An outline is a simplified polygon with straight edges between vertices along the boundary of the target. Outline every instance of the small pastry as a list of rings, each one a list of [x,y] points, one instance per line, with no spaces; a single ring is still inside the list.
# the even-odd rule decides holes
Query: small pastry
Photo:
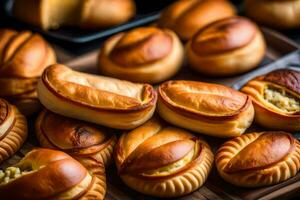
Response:
[[[261,125],[270,129],[290,131],[300,131],[300,90],[299,86],[300,82],[300,72],[292,70],[286,69],[281,70],[277,70],[269,73],[265,75],[260,76],[248,82],[241,90],[243,92],[247,94],[252,98],[255,111],[255,121]]]
[[[246,15],[252,18],[256,21],[276,28],[284,29],[299,28],[300,24],[299,18],[300,18],[300,0],[245,0],[245,9]]]
[[[85,200],[90,199],[97,199],[101,200],[105,198],[106,186],[104,168],[98,168],[98,174],[90,172],[77,161],[68,155],[62,152],[48,149],[35,149],[26,154],[24,158],[14,166],[6,168],[4,172],[0,170],[0,194],[1,198],[13,200],[54,199],[56,200],[71,199]]]
[[[108,130],[100,126],[77,120],[61,116],[53,113],[45,109],[45,110],[41,112],[37,120],[35,125],[37,138],[41,146],[47,148],[55,149],[66,152],[76,159],[85,166],[92,166],[93,162],[96,167],[99,162],[107,166],[111,164],[112,158],[113,148],[117,141],[117,137]]]
[[[62,26],[77,26],[81,28],[92,29],[106,28],[124,23],[135,15],[135,4],[133,0],[65,0],[61,1],[53,0],[15,0],[12,9],[13,16],[22,21],[30,24],[38,26],[45,30],[52,29],[57,29]]]
[[[163,11],[159,20],[158,21],[158,27],[168,28],[172,30],[178,34],[181,39],[185,41],[189,39],[201,28],[217,20],[232,16],[234,16],[236,11],[233,5],[229,1],[225,0],[186,0],[182,1],[177,1],[172,4]]]
[[[173,31],[166,29],[162,29],[151,27],[143,27],[134,29],[126,33],[120,33],[107,40],[100,51],[99,60],[99,71],[105,75],[127,80],[136,82],[155,83],[163,81],[171,77],[176,74],[182,65],[184,57],[184,50],[181,42]]]
[[[217,152],[215,161],[217,169],[221,177],[228,182],[237,186],[248,187],[257,187],[273,185],[284,181],[296,175],[300,168],[300,142],[290,134],[285,132],[270,132],[249,133],[235,138],[223,144]]]
[[[18,107],[21,112],[26,115],[30,115],[37,112],[41,107],[38,99],[36,90],[38,77],[39,77],[47,66],[56,62],[56,57],[54,51],[46,41],[38,34],[27,31],[18,32],[10,29],[0,29],[0,86],[1,84],[0,97],[1,97],[6,99]]]
[[[63,65],[56,64],[47,68],[44,72],[38,84],[38,97],[42,104],[49,110],[61,115],[86,121],[113,128],[120,129],[132,129],[142,124],[152,116],[155,110],[157,96],[153,86],[146,84],[139,84],[125,81],[108,77],[87,74],[74,71]]]
[[[203,74],[211,76],[228,76],[243,73],[257,67],[262,60],[265,54],[266,48],[264,37],[258,27],[251,21],[243,17],[237,16],[219,20],[199,30],[188,43],[186,47],[188,61],[191,68]]]
[[[27,122],[25,117],[20,113],[16,107],[10,104],[6,101],[5,100],[0,98],[0,163],[7,159],[17,152],[23,144],[27,137]]]
[[[148,195],[159,197],[176,197],[188,194],[200,188],[205,182],[212,167],[213,161],[213,154],[209,146],[204,140],[192,135],[184,130],[162,124],[158,119],[153,118],[141,126],[129,132],[122,135],[115,149],[115,160],[119,174],[124,183],[135,190]]]
[[[222,85],[191,81],[169,81],[160,85],[158,89],[158,102],[157,109],[160,116],[167,121],[177,126],[196,132],[218,137],[235,137],[241,135],[252,123],[254,116],[254,109],[251,100],[248,96],[228,87]]]

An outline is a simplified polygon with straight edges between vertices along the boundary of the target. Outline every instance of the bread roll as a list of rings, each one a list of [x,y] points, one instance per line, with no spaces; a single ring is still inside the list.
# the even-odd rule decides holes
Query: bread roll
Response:
[[[81,28],[94,29],[109,27],[121,24],[127,21],[135,15],[135,4],[133,0],[61,0],[63,1],[55,0],[15,0],[13,6],[13,15],[18,19],[27,23],[41,27],[45,30],[52,29],[56,29],[62,26],[77,26]]]
[[[204,183],[212,167],[213,161],[213,154],[209,146],[204,140],[189,133],[181,129],[165,125],[157,119],[153,118],[139,127],[129,132],[122,135],[115,149],[115,159],[119,174],[126,185],[144,194],[159,197],[176,197],[188,194],[200,188]]]
[[[0,86],[1,84],[0,97],[1,97],[6,99],[18,107],[23,114],[30,115],[39,111],[41,106],[37,98],[37,93],[36,89],[37,85],[37,80],[47,66],[56,62],[56,56],[53,49],[51,47],[40,35],[29,31],[23,31],[19,32],[9,29],[0,29]]]
[[[300,90],[299,86],[300,82],[300,72],[292,70],[286,69],[277,70],[261,76],[255,78],[247,83],[241,90],[243,92],[249,95],[253,100],[255,111],[255,121],[261,125],[270,129],[290,131],[300,131]]]
[[[221,177],[228,182],[239,187],[257,187],[273,185],[284,181],[296,175],[300,168],[300,142],[290,134],[285,132],[261,132],[259,133],[249,133],[233,139],[223,144],[217,152],[215,161],[217,169]]]
[[[227,76],[234,75],[246,72],[258,66],[262,60],[265,54],[266,48],[264,37],[258,27],[251,21],[243,17],[230,17],[215,22],[199,30],[188,43],[186,47],[189,66],[193,69],[203,74],[211,76]]]
[[[217,137],[235,137],[241,135],[252,123],[254,116],[254,109],[251,100],[248,96],[223,85],[213,84],[201,82],[189,81],[179,81],[169,81],[160,85],[158,89],[158,107],[157,109],[160,116],[167,121],[175,125],[195,132]]]
[[[155,91],[151,85],[145,84],[138,84],[102,76],[91,75],[74,71],[63,65],[56,64],[49,67],[45,70],[38,84],[38,96],[42,104],[49,110],[61,115],[86,121],[113,128],[120,129],[132,129],[142,124],[152,116],[155,110],[157,96]]]
[[[235,9],[233,5],[229,1],[225,0],[179,0],[176,1],[165,9],[164,9],[158,22],[158,27],[168,28],[174,31],[178,34],[181,39],[185,41],[189,39],[201,28],[217,20],[231,16],[235,15]]]
[[[0,163],[12,156],[12,155],[18,151],[25,141],[27,137],[28,130],[27,129],[27,122],[25,117],[20,113],[16,107],[10,104],[6,101],[5,100],[0,98]]]
[[[184,52],[182,44],[174,32],[170,30],[151,27],[143,27],[134,29],[125,33],[120,33],[112,37],[106,41],[100,51],[99,58],[99,71],[105,75],[123,79],[136,82],[157,83],[165,80],[175,75],[183,64]]]

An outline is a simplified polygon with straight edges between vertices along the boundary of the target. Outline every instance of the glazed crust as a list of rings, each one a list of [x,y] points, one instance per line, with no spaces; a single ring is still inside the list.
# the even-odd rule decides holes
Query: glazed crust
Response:
[[[300,98],[300,91],[299,87],[300,81],[300,73],[296,71],[290,70],[277,70],[265,75],[257,77],[246,84],[241,90],[244,93],[248,94],[252,98],[255,110],[255,118],[256,122],[263,126],[268,128],[277,130],[296,131],[300,131],[300,113],[297,111],[293,112],[289,112],[285,110],[280,109],[275,105],[266,100],[264,96],[266,88],[273,88],[284,91],[286,94],[290,95],[299,100]]]
[[[66,0],[62,1],[44,0],[16,0],[13,5],[13,15],[20,20],[30,24],[38,26],[46,30],[51,29],[56,29],[62,26],[77,26],[86,29],[96,29],[114,26],[120,24],[124,23],[134,16],[136,11],[135,2],[132,0]]]
[[[100,51],[98,63],[100,72],[105,75],[137,82],[157,83],[165,80],[171,77],[179,70],[183,63],[184,53],[183,47],[180,41],[174,32],[166,29],[162,29],[151,27],[143,27],[134,29],[126,33],[120,33],[112,37],[106,41]]]
[[[211,23],[217,20],[235,15],[235,9],[233,5],[229,1],[223,0],[217,0],[213,1],[207,0],[191,0],[187,1],[177,1],[172,4],[163,11],[161,16],[157,23],[161,27],[168,28],[172,30],[178,34],[181,39],[185,41],[191,38],[198,30],[206,25]]]
[[[282,182],[296,175],[300,168],[300,142],[290,134],[285,132],[262,132],[260,133],[253,133],[245,134],[239,137],[237,137],[223,144],[217,152],[215,162],[220,176],[227,181],[237,186],[250,187],[256,187],[272,185]]]
[[[173,124],[196,132],[218,137],[233,137],[241,135],[252,123],[254,116],[254,111],[251,100],[248,96],[225,86],[200,82],[190,81],[169,81],[160,85],[158,89],[158,112],[162,118]]]
[[[16,107],[10,104],[4,100],[0,98],[0,163],[7,159],[17,152],[23,144],[27,137],[27,122],[25,117],[20,113]]]
[[[262,60],[265,54],[266,46],[263,35],[257,26],[249,20],[243,17],[231,17],[219,20],[199,30],[188,43],[186,47],[188,61],[191,68],[206,75],[213,76],[228,76],[243,73],[257,67]]]
[[[115,161],[120,175],[123,181],[130,187],[142,193],[153,196],[160,197],[178,197],[193,192],[203,185],[211,169],[213,161],[213,154],[207,143],[203,140],[190,134],[184,130],[163,125],[158,119],[152,118],[147,123],[128,133],[124,133],[121,137],[115,149]],[[160,170],[163,167],[177,166],[173,163],[179,163],[180,167]],[[184,158],[192,152],[193,153],[191,158],[187,162]]]
[[[299,18],[300,16],[300,1],[296,0],[283,1],[275,0],[245,0],[245,11],[248,16],[252,18],[256,21],[276,28],[284,29],[299,28],[300,26]]]
[[[1,197],[14,200],[19,199],[58,199],[103,199],[105,192],[105,174],[99,171],[98,174],[102,173],[103,180],[92,172],[89,171],[73,158],[62,152],[48,149],[35,149],[30,152],[18,163],[14,166],[23,171],[27,171],[26,173],[22,173],[19,177],[11,179],[8,183],[0,183],[0,191]]]
[[[117,141],[117,137],[108,130],[102,127],[98,126],[85,122],[57,115],[49,111],[45,110],[40,113],[35,125],[37,137],[41,146],[47,148],[55,149],[66,152],[76,159],[82,164],[86,167],[92,165],[89,163],[95,163],[96,165],[107,166],[112,163],[112,157],[113,149]]]
[[[47,66],[56,62],[56,57],[54,51],[46,41],[38,34],[27,31],[18,32],[10,29],[0,29],[0,84],[4,87],[0,91],[0,96],[8,100],[19,108],[22,113],[26,115],[29,115],[38,111],[41,107],[37,98],[37,94],[36,89],[38,77],[39,77]]]
[[[137,84],[107,77],[91,75],[74,71],[65,66],[56,64],[49,67],[44,71],[43,75],[38,84],[38,95],[41,102],[45,107],[51,111],[59,114],[110,127],[120,129],[131,129],[138,126],[146,121],[152,116],[155,109],[156,99],[156,93],[152,86],[147,84]],[[100,115],[104,117],[97,117]]]

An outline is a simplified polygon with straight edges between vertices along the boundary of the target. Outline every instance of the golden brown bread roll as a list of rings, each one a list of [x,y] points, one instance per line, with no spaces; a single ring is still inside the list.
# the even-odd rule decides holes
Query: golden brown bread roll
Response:
[[[36,90],[38,77],[39,77],[47,66],[56,62],[56,57],[54,51],[46,41],[38,34],[27,31],[18,32],[10,29],[0,29],[0,82],[1,88],[0,93],[0,97],[7,99],[18,107],[23,114],[28,115],[35,113],[41,108],[40,104],[37,98],[37,94]]]
[[[255,110],[255,121],[263,126],[271,129],[291,131],[300,131],[300,90],[299,86],[300,82],[300,72],[286,69],[274,71],[264,75],[260,76],[248,82],[241,90],[243,92],[247,94],[252,98]]]
[[[45,110],[41,112],[37,120],[35,125],[37,138],[41,146],[43,147],[60,150],[65,152],[69,154],[76,159],[85,166],[92,166],[94,163],[97,167],[99,163],[103,163],[103,165],[108,166],[112,161],[112,157],[113,149],[117,141],[117,137],[111,131],[100,126],[77,120],[61,116],[53,113],[45,109]]]
[[[1,198],[13,200],[32,200],[53,199],[57,200],[70,199],[86,200],[95,199],[104,199],[106,190],[105,175],[99,167],[98,174],[92,173],[85,168],[77,161],[63,152],[47,149],[35,149],[26,154],[26,156],[18,163],[12,167],[8,167],[4,172],[0,170],[0,192]]]
[[[150,118],[155,110],[157,96],[153,86],[146,84],[138,84],[102,76],[91,75],[74,71],[63,65],[56,64],[49,67],[45,70],[38,84],[38,96],[42,104],[51,111],[61,115],[86,121],[118,129],[132,129],[142,124]]]
[[[300,0],[245,0],[245,11],[248,16],[252,18],[258,22],[277,28],[283,29],[300,28],[300,23],[299,19],[300,17]]]
[[[257,26],[249,20],[243,17],[236,16],[219,20],[199,30],[188,43],[186,47],[187,51],[187,56],[189,64],[193,69],[209,76],[226,76],[239,74],[250,70],[258,66],[265,54],[266,46],[263,35]]]
[[[229,1],[225,0],[178,0],[172,4],[163,11],[161,16],[158,22],[158,26],[161,27],[168,28],[175,31],[179,36],[183,40],[187,40],[193,36],[199,29],[217,20],[231,16],[235,15],[235,9],[233,5]]]
[[[245,134],[239,137],[237,137],[227,142],[221,146],[216,155],[215,164],[216,162],[217,169],[221,177],[227,181],[237,186],[250,187],[256,187],[272,185],[282,182],[296,175],[300,168],[300,142],[290,134],[285,132],[262,132],[260,133],[253,133]]]
[[[163,81],[173,76],[179,70],[182,65],[184,57],[184,50],[180,41],[174,32],[170,30],[151,27],[143,27],[134,29],[125,33],[120,33],[112,37],[106,41],[100,51],[98,64],[101,73],[105,75],[132,81],[138,82],[155,83]]]
[[[124,23],[135,15],[135,4],[133,0],[65,0],[61,1],[55,0],[15,0],[13,6],[13,15],[20,20],[40,27],[45,30],[52,29],[56,29],[62,26],[78,26],[82,28],[86,28],[93,29],[109,27]]]
[[[254,116],[254,109],[251,100],[248,96],[228,87],[222,85],[191,81],[179,81],[169,81],[161,84],[158,89],[158,103],[157,108],[159,115],[167,121],[177,126],[185,128],[196,132],[218,137],[233,137],[241,135],[252,123]]]
[[[208,144],[203,140],[181,129],[164,125],[162,122],[155,118],[153,118],[141,126],[129,132],[122,135],[115,149],[115,161],[120,175],[123,181],[130,187],[142,193],[153,196],[162,197],[178,197],[193,192],[203,185],[211,169],[213,162],[213,154]]]
[[[27,122],[25,117],[20,113],[16,107],[10,104],[6,101],[5,100],[0,98],[0,163],[12,156],[12,155],[18,151],[26,139],[27,137]]]

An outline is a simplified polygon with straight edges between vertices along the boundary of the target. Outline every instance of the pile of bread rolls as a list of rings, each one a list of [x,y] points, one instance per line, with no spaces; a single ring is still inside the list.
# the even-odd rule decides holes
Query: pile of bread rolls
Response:
[[[164,10],[156,26],[141,27],[117,34],[105,41],[99,52],[98,61],[99,75],[75,71],[65,65],[56,63],[56,57],[53,49],[40,35],[26,31],[18,31],[7,29],[0,30],[0,104],[0,163],[14,155],[25,141],[28,134],[26,116],[33,116],[40,111],[35,123],[35,135],[41,147],[29,152],[15,165],[0,171],[0,198],[16,200],[49,199],[104,199],[106,191],[106,181],[105,168],[114,163],[120,177],[127,186],[141,193],[157,197],[177,197],[186,195],[198,189],[204,184],[214,164],[221,178],[238,187],[258,187],[278,184],[296,175],[300,168],[300,142],[289,132],[300,131],[300,72],[291,70],[279,70],[257,77],[250,81],[239,91],[223,85],[189,80],[171,80],[183,66],[185,60],[195,73],[216,77],[231,76],[246,72],[258,67],[264,56],[266,48],[264,37],[258,26],[248,18],[237,16],[235,9],[227,0],[187,0],[175,2]],[[53,19],[45,18],[45,12],[61,12],[52,7],[59,1],[40,1],[42,25],[45,29],[53,27]],[[212,137],[229,139],[214,153],[201,134]],[[245,133],[254,120],[263,127],[265,131]],[[60,1],[63,6],[71,5],[74,10],[84,5],[76,1]],[[31,1],[19,1],[20,5],[15,8],[17,13],[19,6],[38,6]],[[261,5],[248,0],[246,6]],[[97,1],[83,1],[95,5]],[[28,14],[19,12],[27,20]],[[123,134],[119,136],[115,134],[121,130]],[[115,0],[106,2],[115,3],[120,1]]]

